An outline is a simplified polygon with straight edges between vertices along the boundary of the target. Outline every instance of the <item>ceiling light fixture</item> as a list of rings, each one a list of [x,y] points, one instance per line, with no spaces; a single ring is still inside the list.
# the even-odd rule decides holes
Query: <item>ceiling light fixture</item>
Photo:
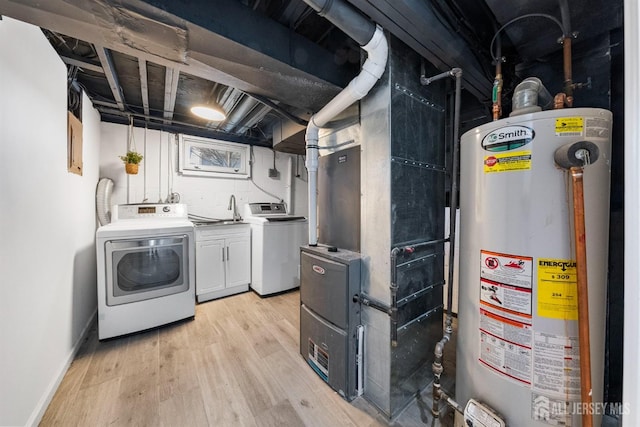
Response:
[[[195,106],[191,108],[191,112],[195,115],[201,118],[211,121],[222,121],[226,119],[226,116],[221,110],[206,106],[199,105],[201,106]]]

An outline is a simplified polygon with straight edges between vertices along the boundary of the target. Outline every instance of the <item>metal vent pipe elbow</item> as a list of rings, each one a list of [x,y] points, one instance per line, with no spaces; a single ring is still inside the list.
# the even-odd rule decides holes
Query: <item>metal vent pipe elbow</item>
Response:
[[[321,16],[325,18],[362,46],[366,45],[372,37],[376,29],[375,24],[367,19],[358,11],[342,0],[302,0],[312,8]]]

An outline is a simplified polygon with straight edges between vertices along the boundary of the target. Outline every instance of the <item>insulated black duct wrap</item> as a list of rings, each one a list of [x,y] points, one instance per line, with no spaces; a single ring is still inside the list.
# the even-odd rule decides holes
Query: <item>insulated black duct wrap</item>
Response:
[[[304,2],[314,9],[319,15],[324,17],[357,42],[360,46],[364,46],[371,40],[376,28],[375,24],[366,18],[358,11],[341,0],[304,0]]]

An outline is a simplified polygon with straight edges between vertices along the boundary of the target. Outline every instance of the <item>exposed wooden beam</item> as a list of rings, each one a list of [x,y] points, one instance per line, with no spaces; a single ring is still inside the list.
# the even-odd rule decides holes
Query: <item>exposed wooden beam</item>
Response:
[[[121,111],[125,110],[124,103],[125,105],[124,98],[115,67],[113,63],[113,59],[110,51],[102,46],[98,45],[94,45],[96,51],[112,92],[116,103]]]
[[[147,65],[146,60],[142,58],[138,58],[139,70],[140,77],[141,93],[144,112],[145,115],[149,116],[149,103],[148,84]]]
[[[164,124],[169,124],[173,117],[177,94],[178,83],[180,74],[179,70],[167,67],[165,77],[164,107]]]

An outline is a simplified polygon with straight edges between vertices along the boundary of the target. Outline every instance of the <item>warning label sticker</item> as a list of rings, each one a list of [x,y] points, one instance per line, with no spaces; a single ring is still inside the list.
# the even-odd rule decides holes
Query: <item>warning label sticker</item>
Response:
[[[533,258],[524,256],[505,254],[483,250],[481,250],[481,278],[506,285],[515,286],[530,289],[532,288],[532,268]]]
[[[532,348],[532,332],[530,322],[529,324],[507,319],[481,308],[480,311],[480,330],[486,332],[512,343],[529,348]]]
[[[582,136],[584,128],[584,121],[583,117],[563,117],[561,118],[557,118],[555,122],[555,132],[556,136]]]
[[[574,320],[578,320],[577,277],[575,261],[560,259],[538,259],[537,273],[538,281],[537,312],[538,316],[557,319]]]
[[[517,382],[518,383],[525,386],[530,386],[531,382],[531,348],[514,343],[484,331],[480,329],[480,362],[491,369],[495,372]]]
[[[497,153],[488,156],[484,156],[484,172],[487,173],[508,172],[526,170],[531,170],[531,151],[519,151],[517,152],[502,153],[504,154]]]
[[[535,332],[533,347],[533,381],[532,388],[547,395],[570,401],[576,401],[580,399],[580,378],[579,355],[578,338],[545,333]]]
[[[482,304],[491,306],[501,311],[518,315],[526,315],[527,319],[531,317],[532,309],[532,298],[530,289],[514,287],[482,279],[481,284],[480,300]]]
[[[480,303],[483,309],[510,320],[520,322],[531,323],[532,309],[532,267],[533,259],[529,257],[499,253],[485,250],[481,250],[480,281]]]
[[[531,385],[532,354],[531,350],[533,342],[532,331],[532,258],[528,257],[481,250],[480,305],[480,362],[495,372],[524,386]]]

